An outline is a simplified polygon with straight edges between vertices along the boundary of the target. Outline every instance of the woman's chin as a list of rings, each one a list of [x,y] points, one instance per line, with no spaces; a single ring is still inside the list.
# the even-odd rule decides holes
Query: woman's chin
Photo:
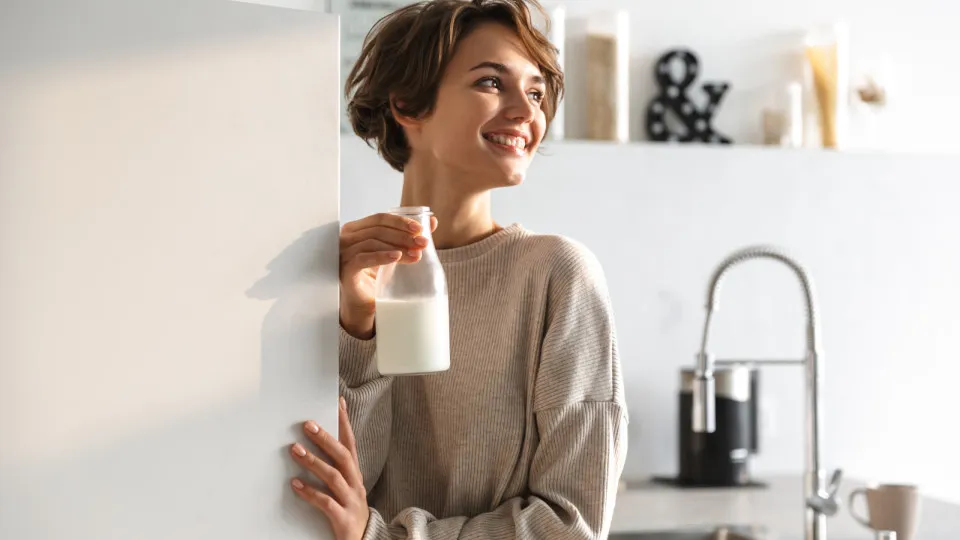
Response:
[[[504,187],[516,186],[521,185],[525,178],[525,173],[519,173],[507,176],[505,179]]]
[[[517,163],[508,164],[500,163],[495,163],[486,165],[481,173],[478,167],[473,169],[480,186],[484,186],[488,189],[492,189],[522,185],[527,173],[527,167]]]
[[[487,183],[491,189],[518,186],[522,184],[525,178],[525,172],[517,172],[515,173],[499,174],[490,178],[490,179]]]

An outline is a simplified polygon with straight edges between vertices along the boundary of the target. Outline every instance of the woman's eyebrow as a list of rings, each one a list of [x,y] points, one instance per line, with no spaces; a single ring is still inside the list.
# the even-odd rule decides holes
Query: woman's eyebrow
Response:
[[[499,73],[504,74],[510,74],[511,72],[510,68],[504,64],[491,61],[484,61],[473,67],[470,71],[486,68],[493,69]],[[540,84],[545,84],[545,79],[540,75],[534,75],[532,78],[533,82]]]

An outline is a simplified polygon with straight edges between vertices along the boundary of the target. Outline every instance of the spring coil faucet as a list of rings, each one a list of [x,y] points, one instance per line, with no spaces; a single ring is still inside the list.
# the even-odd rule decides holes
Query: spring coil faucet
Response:
[[[804,365],[806,404],[804,502],[805,540],[826,540],[826,517],[834,515],[838,511],[837,493],[843,472],[838,469],[833,472],[828,485],[821,464],[821,421],[823,361],[819,340],[819,320],[813,284],[808,274],[802,266],[776,247],[760,245],[746,247],[733,253],[721,262],[712,274],[708,289],[705,320],[694,380],[692,430],[699,433],[711,433],[715,431],[715,390],[714,367],[723,361],[717,361],[708,352],[708,340],[713,313],[717,308],[717,296],[721,279],[733,266],[748,260],[765,258],[781,262],[789,267],[799,279],[804,296],[806,316],[806,354],[802,360],[782,363],[786,365],[799,364]],[[775,362],[757,362],[771,365]]]

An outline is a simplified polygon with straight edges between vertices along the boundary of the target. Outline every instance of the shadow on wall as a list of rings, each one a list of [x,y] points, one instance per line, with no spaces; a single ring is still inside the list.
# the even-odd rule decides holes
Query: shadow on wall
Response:
[[[260,395],[263,401],[282,401],[290,394],[307,395],[321,383],[337,380],[338,368],[337,362],[320,362],[323,343],[336,343],[338,338],[338,321],[335,311],[330,308],[339,300],[328,293],[338,288],[338,244],[329,240],[339,236],[339,223],[331,222],[306,231],[267,264],[268,274],[256,282],[247,292],[249,298],[273,301],[262,325]],[[335,404],[327,404],[332,406],[313,412],[326,414],[336,409]]]
[[[339,318],[333,306],[338,304],[339,265],[339,235],[339,222],[330,222],[304,232],[266,265],[268,274],[256,282],[246,293],[249,298],[273,301],[263,321],[261,333],[261,349],[260,404],[270,410],[275,404],[288,411],[292,396],[302,398],[304,406],[295,412],[305,416],[295,418],[289,415],[277,421],[277,428],[290,422],[291,441],[307,442],[302,433],[302,422],[311,419],[325,426],[337,425],[335,397],[317,395],[317,388],[336,388],[339,366],[337,352]],[[280,460],[286,466],[282,488],[283,497],[277,510],[285,522],[305,523],[308,531],[326,530],[327,526],[321,513],[298,498],[287,485],[288,480],[296,475],[304,479],[304,471],[290,459],[287,444],[280,447]]]

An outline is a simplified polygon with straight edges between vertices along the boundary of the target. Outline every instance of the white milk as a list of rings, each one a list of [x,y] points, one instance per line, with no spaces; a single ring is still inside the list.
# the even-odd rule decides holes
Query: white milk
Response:
[[[448,370],[450,363],[449,313],[447,296],[410,299],[377,299],[376,304],[376,330],[378,371],[384,375],[421,374]]]

